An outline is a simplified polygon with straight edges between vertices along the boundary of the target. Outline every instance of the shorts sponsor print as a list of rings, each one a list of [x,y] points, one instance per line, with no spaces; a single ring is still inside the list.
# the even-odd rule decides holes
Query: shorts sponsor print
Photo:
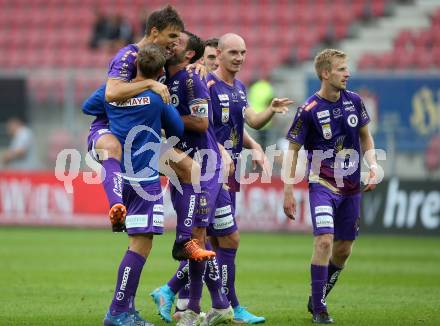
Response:
[[[123,201],[127,209],[126,224],[127,233],[130,235],[151,233],[156,234],[163,234],[164,226],[164,212],[162,196],[159,196],[162,190],[159,182],[155,183],[142,185],[138,184],[133,185],[126,183],[123,188]],[[152,197],[159,197],[155,200],[149,200],[145,199],[136,192],[136,187],[140,191],[146,192]]]
[[[310,202],[310,209],[313,227],[313,233],[315,236],[329,233],[334,234],[334,240],[353,240],[357,237],[359,229],[360,207],[361,194],[346,195],[336,194],[327,188],[319,184],[310,184],[309,196]]]

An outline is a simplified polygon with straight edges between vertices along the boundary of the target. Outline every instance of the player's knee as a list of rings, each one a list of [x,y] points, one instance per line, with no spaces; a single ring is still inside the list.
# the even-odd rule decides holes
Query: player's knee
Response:
[[[351,253],[351,247],[349,246],[343,246],[345,247],[335,248],[334,248],[333,252],[333,256],[340,262],[344,262],[350,257]]]
[[[120,161],[122,157],[122,149],[120,143],[115,139],[116,140],[109,141],[106,147],[106,149],[108,153],[108,157],[116,159]]]
[[[323,238],[319,239],[317,239],[315,246],[316,251],[321,255],[330,255],[332,247],[332,243],[331,239]]]

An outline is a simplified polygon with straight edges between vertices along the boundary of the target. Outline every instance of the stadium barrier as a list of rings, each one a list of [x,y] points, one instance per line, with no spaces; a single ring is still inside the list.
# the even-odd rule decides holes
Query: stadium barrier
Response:
[[[414,181],[404,181],[397,178],[393,178],[379,184],[374,192],[364,194],[362,202],[361,224],[362,232],[397,234],[440,235],[440,181],[430,181],[426,180]]]
[[[88,184],[83,181],[88,179],[81,173],[73,182],[73,193],[68,193],[64,187],[63,182],[59,181],[52,172],[0,172],[0,224],[7,225],[24,225],[94,227],[109,227],[108,217],[107,217],[108,205],[102,186],[98,184]],[[283,198],[283,191],[282,182],[279,178],[273,177],[270,184],[258,181],[249,185],[243,185],[242,190],[237,197],[237,219],[242,231],[294,231],[307,232],[311,229],[308,204],[308,193],[306,184],[299,184],[296,188],[295,196],[298,204],[296,221],[292,222],[285,217],[282,206]],[[175,228],[175,213],[172,207],[168,191],[164,198],[165,228]]]

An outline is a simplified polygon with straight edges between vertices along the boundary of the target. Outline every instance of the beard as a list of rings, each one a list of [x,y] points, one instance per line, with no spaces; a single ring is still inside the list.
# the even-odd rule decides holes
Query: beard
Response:
[[[182,63],[185,59],[185,55],[186,51],[185,51],[181,53],[175,53],[174,55],[167,59],[166,63],[168,64],[166,65],[176,65]]]

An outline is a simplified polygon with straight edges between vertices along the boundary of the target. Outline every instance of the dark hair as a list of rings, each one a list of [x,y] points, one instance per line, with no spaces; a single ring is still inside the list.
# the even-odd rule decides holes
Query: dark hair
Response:
[[[152,28],[155,27],[157,28],[159,32],[164,30],[169,26],[175,27],[181,31],[185,30],[184,29],[184,24],[182,20],[177,12],[175,8],[168,4],[167,6],[159,10],[154,11],[147,19],[146,24],[146,29],[145,31],[146,35],[150,35]]]
[[[159,73],[164,66],[166,61],[165,53],[162,47],[158,45],[154,44],[148,44],[139,50],[137,58],[137,62],[141,75],[146,78],[155,78]]]
[[[190,63],[193,63],[200,59],[203,55],[204,51],[204,43],[202,39],[196,35],[186,30],[182,32],[188,35],[188,41],[187,45],[186,50],[191,50],[195,51],[195,55],[191,58]]]
[[[206,40],[204,45],[205,47],[209,46],[214,48],[218,48],[219,38],[211,38]]]

